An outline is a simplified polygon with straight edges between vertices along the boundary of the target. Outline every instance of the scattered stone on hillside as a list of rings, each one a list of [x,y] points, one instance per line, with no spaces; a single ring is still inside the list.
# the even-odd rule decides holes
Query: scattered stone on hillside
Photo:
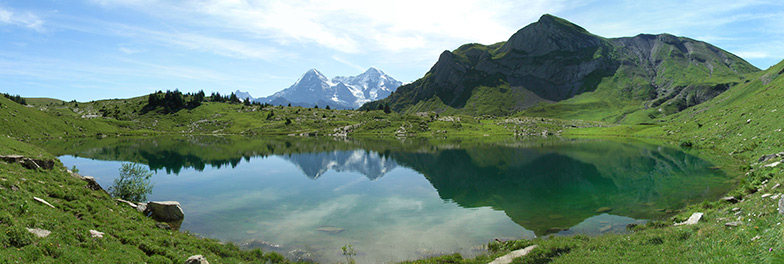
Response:
[[[612,208],[608,207],[601,207],[599,208],[594,212],[599,213],[604,213],[611,212],[612,210]]]
[[[752,242],[756,240],[761,238],[762,237],[758,235],[754,237],[751,239]]]
[[[147,207],[147,203],[136,203],[136,207],[135,207],[140,213],[144,213],[145,212]]]
[[[46,201],[42,199],[37,197],[33,197],[34,199],[35,200],[46,205],[50,206],[51,208],[55,208],[55,207]]]
[[[765,167],[775,167],[781,164],[783,162],[779,161],[775,161],[777,162],[774,162],[770,164],[765,165]]]
[[[156,202],[150,201],[147,205],[145,212],[158,221],[171,222],[180,221],[184,219],[184,214],[181,207],[179,202],[175,201],[164,201]]]
[[[784,197],[780,198],[780,199],[778,203],[778,210],[779,214],[784,214]]]
[[[496,259],[489,263],[487,264],[506,264],[510,263],[514,260],[513,259],[521,257],[526,255],[531,252],[531,251],[537,247],[537,245],[533,245],[522,249],[516,250],[509,253]]]
[[[739,201],[736,197],[730,196],[726,197],[721,198],[721,200],[731,203],[733,203],[734,204],[739,202]]]
[[[89,230],[89,232],[91,236],[91,237],[96,238],[103,238],[104,233],[96,230]]]
[[[747,119],[746,123],[749,124],[752,120],[751,119]]]
[[[137,208],[137,205],[135,203],[121,199],[117,198],[119,199],[115,199],[117,202],[129,205],[130,206],[135,209]]]
[[[11,185],[10,188],[12,191],[18,191],[19,189],[19,187],[15,185]]]
[[[758,162],[764,162],[772,159],[777,157],[777,154],[765,154],[767,155],[762,155],[758,160]]]
[[[742,225],[742,222],[738,221],[732,221],[734,222],[729,222],[725,223],[725,226],[730,227],[736,227]]]
[[[768,193],[764,194],[760,197],[762,198],[766,198],[772,196],[772,194]]]
[[[775,189],[781,186],[781,185],[782,184],[778,183],[776,184],[772,187],[771,188],[771,189]]]
[[[698,213],[693,213],[686,221],[679,223],[674,224],[677,226],[682,225],[693,225],[698,223],[702,218],[704,214],[703,213],[697,212]]]
[[[736,207],[731,209],[733,210],[731,211],[735,212],[740,211],[740,208]]]
[[[189,257],[185,262],[185,264],[209,264],[209,263],[206,258],[202,255],[196,255]]]
[[[44,238],[51,234],[51,231],[46,230],[38,228],[27,228],[27,231],[35,235],[40,238]]]

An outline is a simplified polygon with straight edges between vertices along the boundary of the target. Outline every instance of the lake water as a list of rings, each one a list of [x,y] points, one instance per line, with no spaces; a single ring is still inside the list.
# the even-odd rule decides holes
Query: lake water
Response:
[[[260,138],[195,136],[180,137],[83,139],[42,142],[42,147],[57,155],[67,167],[76,166],[82,175],[94,176],[104,188],[110,187],[123,161],[143,164],[156,172],[152,179],[154,188],[149,200],[175,200],[180,202],[186,215],[181,229],[207,237],[234,242],[243,247],[259,247],[266,251],[275,250],[293,259],[307,259],[329,263],[345,261],[341,248],[349,244],[356,250],[358,263],[382,263],[414,259],[454,252],[470,256],[484,252],[483,245],[494,239],[517,239],[548,235],[593,234],[625,231],[625,225],[664,217],[668,210],[677,209],[686,204],[716,198],[730,187],[729,178],[707,161],[673,148],[637,143],[590,140],[564,140],[527,141],[511,139],[492,143],[477,143],[452,140],[353,140],[325,138]]]

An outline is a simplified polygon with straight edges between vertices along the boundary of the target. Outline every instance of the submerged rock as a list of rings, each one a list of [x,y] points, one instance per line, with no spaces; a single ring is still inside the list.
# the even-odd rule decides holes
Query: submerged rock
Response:
[[[346,229],[335,227],[327,226],[324,226],[317,228],[317,230],[323,232],[332,234],[336,234],[344,231]]]

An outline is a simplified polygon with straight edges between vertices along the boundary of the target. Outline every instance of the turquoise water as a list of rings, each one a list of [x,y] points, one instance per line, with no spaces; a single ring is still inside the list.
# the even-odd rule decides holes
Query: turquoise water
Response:
[[[543,142],[513,141],[491,144],[462,143],[432,144],[426,141],[337,141],[333,139],[263,139],[193,137],[185,138],[126,139],[50,142],[42,146],[59,155],[66,167],[76,166],[83,175],[94,176],[104,188],[110,187],[122,162],[134,162],[147,165],[156,172],[152,180],[155,185],[149,200],[175,200],[181,203],[186,215],[181,230],[250,247],[279,251],[289,257],[330,263],[345,261],[340,247],[351,245],[357,252],[357,263],[384,263],[456,252],[469,256],[484,252],[483,245],[493,239],[517,239],[548,235],[593,234],[624,231],[627,224],[663,217],[667,210],[676,209],[688,203],[714,198],[728,188],[728,178],[709,163],[679,150],[651,145],[590,140],[585,141],[561,140]]]

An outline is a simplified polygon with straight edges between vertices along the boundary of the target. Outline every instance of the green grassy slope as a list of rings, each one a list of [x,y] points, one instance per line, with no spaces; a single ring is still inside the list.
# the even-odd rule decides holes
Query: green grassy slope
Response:
[[[280,255],[263,253],[259,250],[243,251],[233,244],[223,244],[213,240],[199,238],[189,234],[159,228],[154,221],[126,205],[118,203],[103,191],[93,191],[86,188],[86,182],[71,176],[58,161],[53,170],[29,170],[20,165],[0,162],[0,249],[0,262],[5,263],[182,263],[191,255],[201,254],[214,263],[241,263],[286,262]],[[34,146],[4,137],[0,137],[0,154],[22,154],[47,160],[54,157]],[[25,228],[38,228],[52,231],[50,235],[44,238],[35,237]],[[88,230],[96,230],[105,233],[103,238],[92,238]],[[54,209],[36,201],[32,197],[39,197],[52,204]]]

